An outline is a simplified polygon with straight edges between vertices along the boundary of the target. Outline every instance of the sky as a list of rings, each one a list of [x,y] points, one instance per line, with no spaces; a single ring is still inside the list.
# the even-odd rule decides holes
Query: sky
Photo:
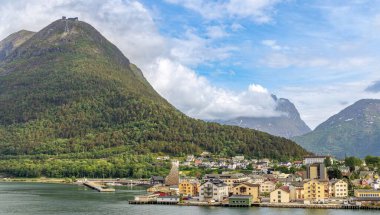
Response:
[[[146,78],[159,93],[177,108],[191,117],[208,120],[229,119],[240,116],[259,117],[279,116],[283,114],[276,111],[276,104],[270,95],[288,99],[295,104],[305,122],[313,128],[341,110],[359,99],[370,98],[380,99],[380,19],[380,0],[317,0],[313,1],[291,0],[120,0],[0,0],[0,40],[21,29],[38,31],[62,16],[76,16],[95,27],[107,38],[122,50],[126,57],[141,68]]]

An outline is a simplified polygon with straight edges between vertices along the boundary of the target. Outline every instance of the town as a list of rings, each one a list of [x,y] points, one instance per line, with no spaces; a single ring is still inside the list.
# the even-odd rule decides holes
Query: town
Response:
[[[254,206],[277,207],[322,208],[364,208],[379,209],[380,203],[379,175],[377,173],[377,168],[363,160],[353,157],[346,158],[343,162],[330,156],[307,156],[302,160],[290,162],[275,162],[268,159],[248,160],[241,156],[237,156],[227,159],[228,158],[215,159],[209,152],[204,152],[198,157],[189,154],[183,161],[171,160],[172,166],[170,172],[167,176],[153,176],[150,180],[150,185],[145,195],[138,195],[128,203],[133,204],[155,204],[213,206],[246,207]],[[217,170],[218,173],[203,174],[197,177],[186,176],[186,168],[199,167],[211,170]],[[169,155],[156,158],[160,160],[170,160]],[[365,158],[370,162],[371,157]]]

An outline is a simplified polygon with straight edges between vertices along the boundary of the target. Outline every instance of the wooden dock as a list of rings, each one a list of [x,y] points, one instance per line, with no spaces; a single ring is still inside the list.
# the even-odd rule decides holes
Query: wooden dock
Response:
[[[100,185],[93,182],[84,182],[83,185],[84,185],[99,192],[115,192],[115,189],[111,188],[105,188]]]

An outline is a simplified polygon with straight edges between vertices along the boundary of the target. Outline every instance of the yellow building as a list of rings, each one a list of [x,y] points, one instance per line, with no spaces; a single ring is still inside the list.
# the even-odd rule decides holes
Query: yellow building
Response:
[[[314,179],[327,180],[327,170],[324,164],[318,163],[314,164],[312,164],[307,166],[307,179]]]
[[[285,186],[283,186],[275,190],[270,193],[270,203],[289,203],[291,200],[289,187]]]
[[[330,183],[330,195],[331,197],[340,198],[344,198],[348,196],[348,186],[347,182],[346,182],[342,180],[335,180]]]
[[[308,180],[304,182],[304,200],[320,201],[321,200],[327,199],[329,196],[329,185],[328,181],[324,180],[320,180],[312,179],[313,180]]]
[[[197,196],[199,192],[199,188],[200,184],[196,182],[182,181],[179,185],[179,194],[181,194],[185,196]]]
[[[270,181],[266,181],[260,184],[260,192],[263,193],[269,193],[275,190],[276,188],[276,184],[274,182]]]
[[[380,190],[376,190],[370,189],[369,190],[365,189],[355,189],[354,192],[354,196],[357,197],[378,197],[379,199],[380,195]]]
[[[252,196],[252,201],[255,202],[259,202],[259,189],[260,185],[256,184],[253,184],[245,182],[236,186],[232,188],[233,195],[248,195]]]

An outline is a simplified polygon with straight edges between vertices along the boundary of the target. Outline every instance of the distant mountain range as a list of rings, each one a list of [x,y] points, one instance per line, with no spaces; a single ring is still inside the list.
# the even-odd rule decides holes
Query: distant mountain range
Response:
[[[331,117],[326,121],[321,124],[313,131],[302,136],[296,137],[294,139],[297,143],[306,149],[318,154],[330,154],[341,158],[345,156],[345,155],[352,156],[364,157],[368,155],[373,155],[380,156],[380,100],[370,99],[363,99],[346,108],[337,114]]]
[[[301,118],[299,113],[294,104],[287,99],[281,98],[278,99],[276,96],[271,96],[277,104],[276,110],[284,114],[277,117],[240,117],[230,120],[225,121],[221,120],[217,122],[228,125],[232,125],[259,130],[274,135],[289,138],[302,135],[311,131],[311,130]]]

